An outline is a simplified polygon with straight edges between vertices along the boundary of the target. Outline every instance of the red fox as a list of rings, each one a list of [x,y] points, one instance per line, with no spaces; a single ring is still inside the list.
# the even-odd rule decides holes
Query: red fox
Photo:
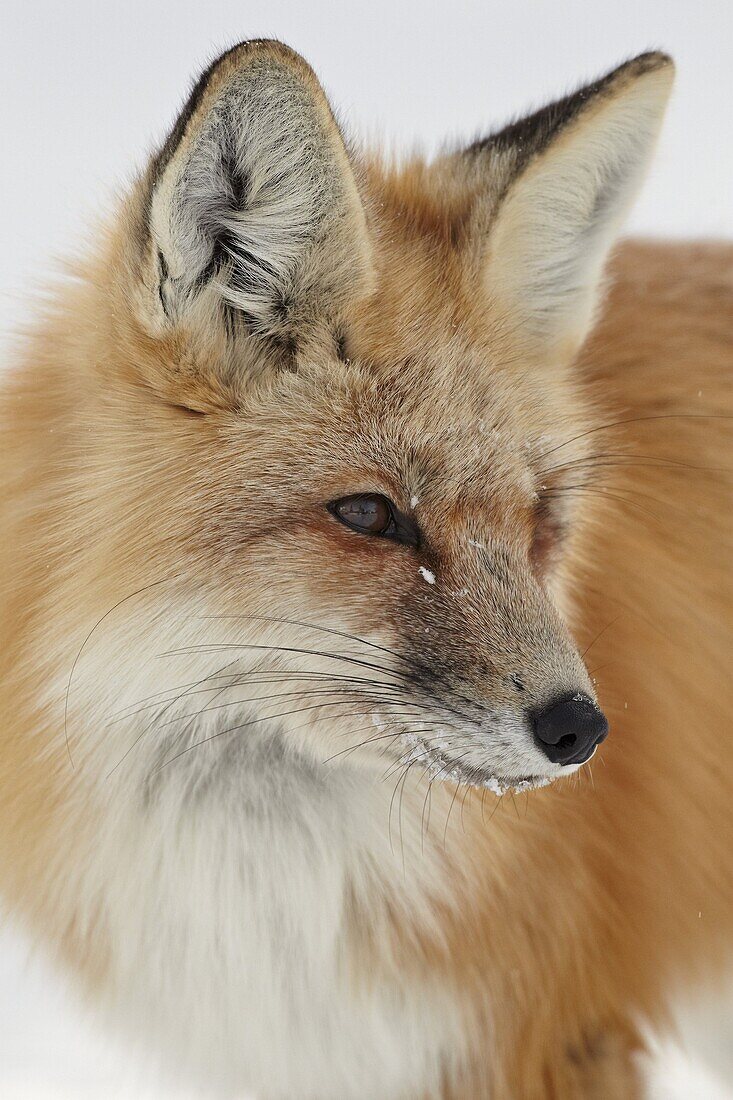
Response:
[[[0,888],[5,901],[75,977],[102,1016],[205,1094],[277,1100],[628,1100],[642,1096],[644,1035],[664,1028],[673,995],[713,980],[730,958],[733,903],[730,767],[730,464],[733,247],[626,243],[605,263],[649,162],[673,80],[673,63],[662,53],[643,54],[569,96],[437,160],[390,162],[347,145],[312,69],[284,44],[256,40],[229,49],[200,78],[175,126],[86,258],[53,298],[2,384],[0,732]]]

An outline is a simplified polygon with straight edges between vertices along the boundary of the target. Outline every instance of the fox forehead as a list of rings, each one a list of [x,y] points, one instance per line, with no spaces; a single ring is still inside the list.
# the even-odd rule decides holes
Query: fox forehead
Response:
[[[490,371],[469,353],[462,353],[452,365],[442,361],[437,366],[415,358],[387,368],[359,362],[326,362],[282,379],[229,420],[232,446],[251,477],[256,478],[260,469],[267,481],[275,475],[285,483],[295,483],[321,493],[328,488],[334,496],[360,491],[388,492],[399,505],[453,511],[464,505],[492,506],[531,501],[542,466],[542,452],[559,441],[535,389],[519,377],[511,384],[501,377],[487,378]]]

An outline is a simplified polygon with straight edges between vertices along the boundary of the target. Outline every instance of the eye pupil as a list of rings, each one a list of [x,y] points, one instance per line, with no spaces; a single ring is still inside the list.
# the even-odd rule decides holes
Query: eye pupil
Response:
[[[385,533],[390,527],[393,522],[393,514],[390,504],[384,497],[377,495],[359,495],[338,500],[332,507],[334,514],[343,522],[354,529],[365,533],[377,535]]]

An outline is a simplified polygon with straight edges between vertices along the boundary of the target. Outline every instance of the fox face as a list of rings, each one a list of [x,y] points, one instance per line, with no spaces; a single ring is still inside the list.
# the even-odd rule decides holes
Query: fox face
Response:
[[[586,516],[584,485],[593,468],[584,463],[596,420],[571,367],[593,320],[603,263],[648,162],[670,87],[672,66],[663,55],[644,55],[559,103],[434,162],[389,166],[348,149],[314,74],[301,58],[275,42],[236,46],[204,73],[169,138],[127,200],[83,305],[94,313],[96,405],[107,430],[91,449],[93,523],[100,560],[119,563],[114,585],[101,578],[94,618],[116,609],[85,643],[68,691],[72,751],[84,752],[74,717],[93,712],[106,732],[94,758],[107,774],[133,753],[154,751],[155,767],[187,769],[193,780],[230,759],[228,746],[269,734],[283,750],[366,769],[414,767],[436,777],[504,790],[569,775],[590,757],[608,729],[568,626],[574,540]],[[109,686],[109,666],[121,668],[119,697]]]

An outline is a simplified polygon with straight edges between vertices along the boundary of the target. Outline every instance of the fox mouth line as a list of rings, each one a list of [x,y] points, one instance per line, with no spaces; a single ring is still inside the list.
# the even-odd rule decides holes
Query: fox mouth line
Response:
[[[420,737],[406,731],[402,734],[410,747],[410,754],[404,762],[409,765],[414,763],[422,765],[428,774],[431,781],[436,780],[468,785],[489,790],[499,797],[511,791],[517,793],[546,786],[552,782],[554,777],[538,775],[502,776],[490,772],[482,767],[466,764],[452,759],[438,748],[431,747]]]

